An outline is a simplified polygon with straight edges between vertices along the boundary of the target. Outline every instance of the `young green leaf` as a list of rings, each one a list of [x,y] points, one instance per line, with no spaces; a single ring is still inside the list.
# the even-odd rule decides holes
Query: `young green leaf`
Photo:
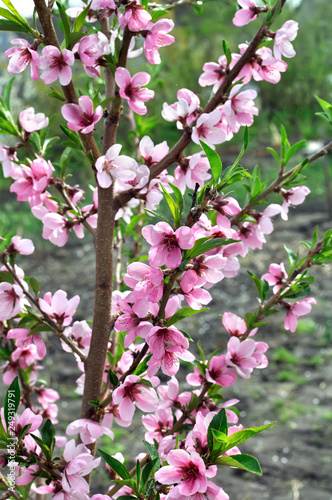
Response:
[[[259,463],[256,458],[249,455],[241,454],[237,454],[239,455],[225,456],[220,457],[213,463],[220,465],[234,467],[259,475],[262,475],[262,471]]]
[[[55,444],[55,431],[54,427],[52,423],[48,418],[41,429],[41,434],[44,444],[52,451],[53,451]]]
[[[253,427],[251,428],[243,429],[234,433],[228,437],[226,447],[222,449],[222,454],[234,447],[239,445],[243,442],[247,440],[275,424],[275,422],[271,423],[266,425]]]
[[[209,310],[209,308],[203,308],[199,310],[194,310],[189,307],[185,307],[180,309],[175,313],[175,314],[166,321],[166,326],[168,327],[184,319],[185,318],[198,313]]]
[[[173,217],[176,228],[180,227],[181,223],[181,215],[179,207],[172,197],[166,190],[162,184],[160,184],[160,186],[164,194],[167,203],[169,207]]]
[[[99,449],[98,450],[99,452],[105,461],[111,468],[113,470],[122,478],[131,480],[131,477],[129,472],[125,466],[118,460],[103,451]]]
[[[226,412],[224,408],[222,408],[218,413],[218,414],[214,416],[210,424],[209,425],[207,433],[207,442],[210,453],[213,453],[213,448],[214,442],[213,435],[213,431],[218,431],[226,435],[227,437],[228,429],[226,413]]]
[[[21,393],[19,384],[18,377],[15,377],[8,389],[6,394],[4,408],[4,413],[7,431],[8,434],[9,429],[9,425],[13,418],[16,413],[20,403],[20,399]]]
[[[218,184],[222,171],[222,163],[218,153],[205,143],[203,141],[199,141],[208,159],[211,169],[212,176],[214,185]]]

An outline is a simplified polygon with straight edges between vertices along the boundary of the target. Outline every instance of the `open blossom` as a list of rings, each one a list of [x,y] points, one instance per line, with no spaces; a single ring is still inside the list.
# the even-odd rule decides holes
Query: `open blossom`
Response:
[[[202,152],[196,153],[195,154],[183,161],[180,165],[176,167],[174,174],[176,180],[175,185],[184,193],[187,186],[190,189],[195,189],[196,184],[197,182],[201,188],[204,184],[204,181],[208,180],[212,177],[208,172],[210,169],[210,165],[206,157],[202,157]]]
[[[197,452],[194,452],[190,454],[184,450],[176,449],[178,450],[171,450],[167,456],[167,461],[169,465],[160,468],[155,474],[155,479],[162,484],[178,484],[175,488],[180,495],[185,495],[186,498],[197,493],[205,493],[207,489],[207,472],[205,464],[203,460]]]
[[[14,317],[19,313],[22,312],[22,302],[23,292],[20,286],[11,284],[3,281],[0,285],[0,321],[8,320]]]
[[[179,266],[181,262],[181,249],[190,249],[194,246],[195,240],[190,228],[186,226],[179,227],[175,232],[167,222],[158,222],[155,226],[151,225],[145,226],[142,230],[142,235],[152,247],[149,251],[149,260],[151,265],[155,267],[161,266],[164,264],[170,268],[175,268]]]
[[[128,265],[126,274],[124,276],[124,281],[126,285],[133,289],[135,297],[138,299],[143,298],[147,298],[147,300],[154,303],[159,301],[161,299],[163,291],[163,274],[160,269],[151,267],[141,262],[135,262]]]
[[[142,422],[144,426],[148,431],[145,435],[145,439],[150,443],[153,444],[155,439],[158,443],[161,440],[165,432],[172,428],[173,424],[173,416],[172,412],[170,408],[166,408],[164,409],[158,409],[155,414],[143,415],[142,418]]]
[[[84,134],[90,133],[94,128],[95,124],[100,120],[103,114],[103,110],[101,106],[98,106],[94,112],[93,107],[93,103],[91,99],[87,96],[81,96],[78,100],[78,104],[73,104],[73,103],[62,105],[61,111],[63,116],[68,122],[68,127],[70,130],[79,131]]]
[[[223,143],[226,139],[226,132],[221,128],[217,126],[221,121],[222,114],[220,110],[216,109],[210,113],[202,113],[197,120],[196,125],[193,129],[192,136],[192,140],[198,145],[200,140],[204,142],[214,149],[215,149],[215,144],[219,144]]]
[[[245,322],[243,319],[236,315],[230,312],[225,312],[222,318],[222,322],[225,328],[230,335],[235,336],[240,336],[247,332],[247,327]]]
[[[99,157],[96,162],[97,178],[99,185],[103,188],[109,188],[112,184],[113,180],[117,180],[122,184],[135,178],[135,173],[131,169],[134,164],[134,160],[126,155],[118,155],[123,147],[119,144],[115,144],[109,148],[104,156]]]
[[[66,434],[70,436],[80,434],[80,438],[83,444],[86,445],[93,443],[102,436],[105,435],[114,440],[114,434],[109,428],[99,424],[100,423],[87,419],[78,419],[68,425],[66,430]]]
[[[287,313],[284,322],[284,328],[292,332],[296,332],[297,324],[299,317],[309,314],[312,308],[312,304],[316,304],[317,302],[313,297],[310,297],[299,300],[297,303],[284,303],[287,307]]]
[[[273,293],[277,293],[281,289],[284,287],[288,277],[284,264],[282,262],[280,265],[273,263],[269,267],[269,273],[263,274],[261,278],[266,280],[270,286],[273,286]]]
[[[281,189],[280,193],[284,199],[283,203],[281,207],[281,218],[284,220],[288,220],[288,215],[289,207],[295,206],[299,205],[303,203],[306,197],[310,193],[310,189],[305,186],[297,186],[287,190]]]
[[[29,255],[33,253],[35,248],[34,247],[32,240],[28,239],[21,238],[20,236],[13,236],[9,245],[7,248],[7,253],[10,253],[15,252],[22,255]]]
[[[228,126],[234,131],[236,131],[238,125],[252,125],[254,115],[258,115],[258,109],[254,105],[253,99],[258,96],[256,90],[247,90],[240,92],[242,85],[235,85],[231,90],[228,98],[223,107],[223,113],[226,117]]]
[[[257,365],[256,360],[253,356],[255,349],[256,342],[252,339],[246,339],[242,343],[238,337],[232,336],[228,342],[227,349],[228,347],[228,351],[226,355],[226,362],[228,366],[234,367],[238,374],[245,379],[249,379],[251,374],[253,370]]]
[[[157,410],[158,404],[158,398],[154,389],[143,385],[141,378],[135,375],[128,375],[126,378],[124,383],[113,392],[113,402],[118,405],[120,417],[127,420],[131,420],[135,411],[135,405],[144,412],[153,412]]]
[[[216,92],[224,79],[228,65],[226,55],[221,55],[218,60],[218,63],[212,62],[208,62],[203,65],[203,72],[199,79],[199,85],[203,87],[213,85],[213,92]],[[232,61],[229,67],[230,69],[235,64],[236,60],[236,54],[232,54]]]
[[[72,318],[75,313],[77,308],[80,301],[80,296],[76,295],[68,301],[67,297],[67,293],[62,290],[59,290],[52,295],[50,292],[46,293],[43,299],[40,298],[39,301],[40,308],[52,319],[59,324],[64,326],[68,326],[72,322]]]
[[[40,196],[45,190],[49,184],[53,174],[53,167],[50,161],[47,161],[42,158],[38,158],[32,162],[29,167],[23,164],[14,166],[11,175],[15,182],[10,187],[10,192],[16,193],[18,201],[29,201],[30,205],[33,206],[42,202]]]
[[[240,5],[241,9],[237,11],[233,19],[233,24],[236,26],[243,26],[256,19],[260,10],[256,4],[253,0],[238,0],[238,4]]]
[[[70,66],[74,65],[75,58],[72,51],[65,49],[61,50],[54,46],[48,45],[42,49],[42,55],[40,59],[40,68],[45,71],[40,75],[45,84],[50,84],[59,79],[60,84],[64,86],[68,85],[70,83],[72,76],[72,72]]]
[[[148,321],[143,320],[147,316],[149,308],[149,304],[147,300],[136,300],[132,306],[125,300],[118,298],[118,304],[120,305],[122,313],[115,322],[115,329],[119,331],[127,331],[124,341],[124,344],[127,349],[135,340],[137,336],[145,338],[153,325]]]
[[[178,90],[177,95],[178,101],[170,105],[166,103],[163,104],[162,117],[167,121],[172,122],[177,121],[177,128],[181,129],[185,126],[190,124],[197,116],[197,110],[200,105],[200,101],[198,96],[193,92],[188,89],[185,88]]]
[[[89,493],[89,486],[84,477],[91,473],[93,469],[95,469],[100,464],[101,458],[94,459],[89,449],[83,444],[75,445],[75,440],[71,440],[66,444],[63,456],[67,463],[62,478],[62,488],[67,492],[72,492],[75,490],[85,493]]]
[[[44,342],[37,334],[33,334],[30,329],[19,328],[15,328],[8,331],[7,338],[10,339],[15,339],[15,344],[17,348],[25,348],[29,347],[32,343],[35,347],[35,351],[33,354],[35,357],[35,359],[43,359],[46,354],[46,347]],[[14,361],[16,359],[12,358]]]
[[[127,69],[122,67],[118,67],[115,73],[115,81],[119,88],[119,92],[121,97],[127,100],[130,107],[133,111],[141,115],[146,115],[147,109],[144,103],[153,98],[155,94],[153,91],[143,87],[150,82],[151,76],[145,72],[141,72],[137,73],[132,77]]]
[[[155,145],[149,136],[144,136],[139,143],[139,147],[140,153],[146,165],[149,167],[158,163],[166,156],[169,150],[169,146],[168,146],[166,141]]]
[[[208,291],[201,288],[202,283],[194,270],[190,270],[183,273],[181,280],[181,292],[184,296],[190,307],[195,310],[201,310],[202,306],[207,304],[213,299]]]
[[[5,53],[6,59],[10,58],[7,70],[11,73],[20,73],[26,69],[31,64],[31,76],[32,80],[36,81],[39,77],[39,73],[40,59],[38,54],[26,40],[17,38],[12,40],[11,39],[11,43],[19,46],[8,49]]]
[[[146,29],[148,25],[152,18],[148,11],[144,9],[144,6],[140,5],[140,0],[132,0],[125,8],[125,12],[120,21],[121,29],[122,29],[127,25],[130,31],[135,32]]]
[[[35,131],[40,130],[48,126],[49,121],[48,117],[46,117],[44,113],[39,113],[35,114],[33,106],[20,112],[19,117],[19,122],[22,127],[26,132],[31,133]]]
[[[296,53],[291,43],[296,37],[298,32],[299,26],[297,22],[292,20],[287,20],[280,29],[276,31],[274,39],[274,48],[273,46],[274,57],[278,60],[282,60],[282,55],[287,58],[295,57]]]
[[[174,26],[174,22],[169,19],[160,19],[154,24],[149,24],[148,28],[148,32],[145,38],[144,49],[145,55],[148,61],[152,64],[160,64],[161,60],[159,53],[159,48],[170,45],[175,42],[175,38],[167,33],[172,30]]]
[[[215,383],[223,387],[228,387],[233,384],[237,380],[237,376],[231,368],[227,366],[226,355],[222,355],[218,356],[213,356],[210,361],[208,370],[206,374],[206,379],[208,382]]]

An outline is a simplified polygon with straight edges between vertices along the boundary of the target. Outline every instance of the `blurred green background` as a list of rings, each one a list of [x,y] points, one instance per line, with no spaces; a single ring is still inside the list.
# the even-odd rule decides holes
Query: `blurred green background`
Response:
[[[330,60],[332,49],[332,40],[330,36],[332,13],[332,3],[325,0],[289,0],[273,27],[275,31],[288,19],[295,19],[300,25],[298,36],[294,43],[297,54],[295,58],[287,59],[288,71],[282,74],[281,83],[276,86],[265,82],[251,82],[250,86],[258,91],[257,105],[260,113],[250,131],[250,143],[247,154],[242,161],[244,167],[252,169],[256,163],[260,164],[264,176],[269,177],[277,167],[266,151],[267,145],[278,149],[280,124],[284,124],[292,143],[303,138],[310,141],[309,145],[314,150],[320,146],[312,141],[327,141],[330,132],[326,123],[314,114],[320,109],[314,96],[318,95],[328,101],[332,101],[332,67]],[[234,0],[209,0],[200,8],[187,5],[171,10],[167,17],[173,17],[176,26],[172,33],[176,40],[174,44],[160,50],[162,62],[159,66],[148,65],[144,56],[129,60],[128,66],[131,73],[144,70],[152,74],[152,83],[148,86],[156,91],[156,98],[148,103],[148,113],[139,126],[140,131],[144,132],[145,123],[156,121],[158,125],[150,132],[156,144],[166,139],[171,148],[181,135],[173,123],[164,122],[160,114],[163,102],[175,102],[177,89],[186,87],[199,94],[203,107],[210,97],[211,87],[202,88],[197,84],[204,62],[216,61],[222,53],[222,41],[227,39],[232,52],[238,52],[238,43],[249,42],[259,25],[259,19],[242,28],[233,27],[232,20],[237,7]],[[15,77],[12,104],[15,118],[21,109],[32,106],[39,112],[45,112],[47,116],[55,115],[50,135],[60,135],[48,158],[55,163],[63,151],[61,131],[58,126],[63,120],[60,111],[61,102],[47,96],[50,91],[41,80],[32,83],[28,70]],[[11,181],[0,176],[1,216],[1,231],[18,227],[18,234],[32,236],[41,230],[41,222],[32,217],[27,203],[16,203],[15,196],[8,192]],[[305,170],[308,177],[308,185],[312,191],[311,201],[326,196],[327,175],[332,166],[324,159]],[[80,183],[87,192],[87,203],[90,196],[87,185],[95,181],[85,159],[75,152],[70,158],[68,167],[73,176],[71,183]],[[219,146],[218,150],[225,165],[235,158],[241,146],[243,134],[241,130],[232,140]],[[99,86],[102,93],[102,82],[90,79],[88,84],[85,75],[80,75],[80,64],[76,63],[74,81],[83,94],[89,92],[92,97]],[[124,154],[133,154],[133,136],[127,121],[123,120],[119,130],[119,142],[124,144]],[[11,76],[6,71],[7,63],[3,55],[0,64],[0,92]],[[16,34],[0,33],[2,45],[5,49],[9,47],[11,38],[16,38]],[[100,121],[95,134],[97,142],[101,142],[102,126]],[[8,144],[9,136],[0,136],[0,143]],[[198,147],[194,145],[187,152],[198,152]],[[303,151],[297,158],[302,160]]]

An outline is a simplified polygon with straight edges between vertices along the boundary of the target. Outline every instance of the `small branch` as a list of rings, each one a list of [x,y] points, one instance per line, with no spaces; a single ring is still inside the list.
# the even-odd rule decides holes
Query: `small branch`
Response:
[[[18,276],[17,275],[14,269],[11,268],[11,267],[3,257],[0,260],[6,268],[11,274],[13,276],[16,283],[22,290],[24,294],[30,302],[32,306],[33,305],[39,310],[42,315],[44,320],[52,329],[62,341],[68,345],[73,352],[79,356],[82,361],[85,361],[86,358],[82,351],[66,337],[55,322],[49,318],[49,316],[40,308],[38,300],[36,299],[28,292]]]
[[[15,491],[10,491],[9,488],[10,487],[2,474],[0,472],[0,483],[7,489],[7,493],[3,494],[7,496],[1,496],[1,500],[3,499],[3,500],[11,498],[11,497],[15,499],[15,500],[19,500],[22,498],[16,494]]]
[[[300,163],[285,173],[280,173],[276,180],[274,181],[265,189],[252,201],[247,204],[238,214],[231,218],[231,224],[236,225],[249,210],[255,206],[262,200],[271,193],[277,188],[282,186],[283,183],[291,177],[295,172],[299,171],[303,162]],[[321,149],[312,155],[307,158],[307,162],[304,166],[311,163],[329,153],[327,152],[332,149],[332,141],[331,141]]]

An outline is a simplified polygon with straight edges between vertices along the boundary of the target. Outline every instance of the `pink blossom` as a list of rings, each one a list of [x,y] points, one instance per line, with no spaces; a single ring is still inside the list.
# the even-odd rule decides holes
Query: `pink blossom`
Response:
[[[219,56],[218,63],[212,62],[208,62],[204,64],[203,68],[203,72],[198,81],[199,85],[203,87],[207,86],[214,85],[213,91],[216,92],[223,80],[225,75],[225,71],[227,67],[227,61],[226,56]]]
[[[251,339],[246,339],[242,343],[238,337],[232,336],[228,342],[227,346],[228,350],[226,357],[226,362],[228,366],[234,367],[238,374],[242,377],[246,379],[250,378],[250,375],[256,366],[256,361],[253,355],[255,348],[256,342]]]
[[[20,124],[25,131],[29,133],[40,130],[48,126],[49,120],[44,113],[39,113],[35,114],[33,106],[20,112],[19,116],[19,120]]]
[[[72,51],[64,49],[61,52],[57,47],[50,45],[43,47],[42,56],[40,59],[40,68],[44,70],[44,71],[41,77],[45,84],[51,84],[59,78],[60,85],[66,86],[70,83],[72,76],[72,72],[70,67],[74,64],[75,57]]]
[[[87,355],[89,350],[91,340],[92,330],[88,323],[84,320],[82,321],[75,321],[72,326],[65,329],[63,333],[68,338],[73,342],[81,349],[83,353]],[[72,352],[71,348],[62,341],[62,348],[67,352]]]
[[[33,334],[33,330],[21,328],[15,328],[8,331],[7,338],[16,340],[15,346],[19,348],[26,348],[33,344],[35,349],[35,354],[34,352],[35,359],[39,359],[39,360],[44,358],[46,354],[46,347],[44,342],[37,334]],[[12,359],[15,361],[15,357]],[[30,365],[31,363],[27,363]]]
[[[139,145],[140,153],[146,165],[149,167],[158,163],[168,154],[169,148],[166,141],[163,142],[155,146],[150,137],[145,135],[141,140]]]
[[[299,205],[303,203],[306,197],[310,193],[310,189],[305,186],[297,186],[287,190],[281,189],[280,193],[284,199],[281,209],[281,218],[284,220],[288,220],[288,213],[289,207]]]
[[[273,263],[269,265],[269,273],[263,274],[261,278],[266,280],[270,286],[273,286],[273,293],[276,293],[285,286],[288,276],[283,263],[280,264],[280,265]]]
[[[104,156],[99,157],[96,162],[97,178],[99,185],[104,188],[107,188],[111,186],[114,179],[118,180],[121,183],[125,183],[135,178],[135,173],[131,169],[134,164],[134,159],[124,155],[119,155],[122,147],[120,144],[115,144],[109,148]]]
[[[148,32],[145,38],[144,49],[145,55],[148,61],[152,64],[161,64],[161,59],[159,53],[159,48],[173,44],[175,40],[174,36],[167,34],[172,30],[174,26],[174,22],[169,19],[160,19],[154,24],[148,25]]]
[[[38,401],[41,405],[44,410],[46,410],[51,406],[56,406],[51,404],[60,399],[59,393],[53,389],[47,388],[35,388],[35,393],[36,391]],[[57,446],[61,446],[58,443]]]
[[[84,477],[90,474],[92,470],[99,466],[101,458],[98,458],[94,460],[89,449],[83,444],[75,445],[75,440],[70,440],[66,445],[63,455],[64,459],[67,463],[62,478],[62,487],[67,492],[73,492],[74,489],[83,493],[88,493],[90,487]]]
[[[102,46],[99,42],[99,33],[93,33],[95,34],[85,36],[81,39],[77,46],[77,50],[80,58],[84,66],[91,67],[96,66],[98,58],[102,56],[104,51]]]
[[[15,166],[10,176],[16,181],[10,186],[10,191],[16,193],[18,201],[29,201],[31,206],[41,203],[40,195],[43,193],[49,184],[53,174],[53,167],[51,162],[47,161],[42,158],[38,158],[31,163],[29,168],[25,165]]]
[[[210,169],[210,165],[206,157],[202,157],[202,151],[189,157],[185,160],[176,168],[174,173],[176,181],[175,180],[175,185],[180,188],[183,194],[187,186],[190,189],[195,189],[196,183],[198,183],[200,187],[203,187],[205,181],[209,180],[211,176],[208,172]]]
[[[219,356],[213,356],[210,361],[208,370],[206,374],[206,380],[214,384],[215,383],[223,387],[228,387],[236,381],[237,377],[233,370],[227,366],[226,355],[221,355]]]
[[[22,288],[15,284],[13,285],[6,282],[2,282],[0,285],[0,321],[8,320],[14,317],[19,313],[22,312],[22,307],[23,303],[22,301],[23,293]]]
[[[257,81],[265,80],[273,84],[279,83],[281,76],[280,72],[285,72],[287,69],[287,63],[283,61],[275,59],[272,54],[272,50],[268,47],[263,46],[257,50],[253,59],[246,65],[244,67],[239,74],[239,78],[244,77],[243,84],[248,83],[252,76],[256,82]],[[248,44],[240,44],[241,54],[246,50]]]
[[[172,412],[170,408],[164,409],[158,409],[154,414],[146,415],[142,416],[142,422],[144,426],[148,431],[145,435],[145,439],[150,443],[153,444],[155,439],[159,443],[166,431],[170,430],[173,425],[173,416]]]
[[[312,304],[316,304],[318,302],[312,297],[307,297],[309,298],[302,299],[295,303],[284,303],[287,307],[287,313],[284,322],[284,328],[292,332],[296,332],[297,324],[299,317],[309,314],[312,308]]]
[[[32,241],[33,240],[21,238],[20,236],[13,236],[9,245],[7,248],[7,253],[10,253],[15,252],[21,255],[29,255],[33,253],[35,249],[34,245]]]
[[[252,125],[254,115],[258,115],[258,109],[254,105],[253,99],[257,96],[257,92],[253,90],[247,90],[240,92],[242,85],[236,85],[230,90],[229,99],[225,103],[223,107],[223,113],[226,117],[227,123],[231,130],[236,131],[238,125]]]
[[[40,61],[38,53],[32,47],[26,40],[17,38],[12,40],[11,39],[11,43],[19,46],[8,49],[5,53],[6,59],[10,58],[7,70],[11,73],[20,73],[23,71],[31,64],[31,76],[32,80],[36,81],[39,76],[39,71]]]
[[[247,332],[247,327],[245,322],[243,319],[236,315],[230,312],[225,312],[222,318],[222,322],[225,328],[230,335],[234,336],[238,336],[238,337],[242,335]]]
[[[216,109],[210,113],[202,113],[197,120],[196,125],[193,129],[192,136],[192,140],[198,145],[200,140],[204,142],[214,149],[215,149],[215,144],[219,144],[223,143],[226,139],[226,134],[224,130],[217,127],[221,120],[221,111]]]
[[[144,412],[153,412],[157,410],[158,404],[158,398],[154,389],[143,385],[141,378],[135,375],[128,375],[122,385],[114,390],[113,395],[113,400],[115,404],[118,404],[119,411],[121,418],[131,421],[135,411],[135,405]]]
[[[130,31],[135,32],[146,29],[152,18],[148,11],[144,9],[144,6],[140,5],[140,0],[132,0],[125,8],[125,12],[120,21],[121,30],[127,25]]]
[[[260,8],[257,7],[256,3],[252,0],[238,0],[238,4],[243,8],[237,11],[233,19],[233,24],[236,26],[243,26],[256,19],[257,19]]]
[[[72,422],[67,426],[66,433],[67,435],[72,436],[80,433],[80,438],[83,444],[86,445],[93,443],[102,436],[105,435],[109,437],[113,440],[114,436],[113,432],[108,428],[98,423],[88,419],[80,419]]]
[[[149,258],[150,264],[154,267],[158,267],[164,264],[170,268],[175,268],[179,266],[182,258],[181,253],[181,249],[191,249],[195,242],[195,240],[189,227],[185,226],[180,227],[174,232],[170,225],[165,222],[158,222],[155,226],[151,225],[143,227],[142,232],[143,236],[152,247],[149,251]]]
[[[282,55],[287,58],[295,57],[296,53],[291,43],[296,37],[298,32],[299,26],[297,22],[292,20],[287,20],[280,29],[276,31],[274,39],[274,48],[273,46],[274,57],[278,60],[282,60]]]
[[[167,456],[167,462],[171,465],[164,466],[155,473],[155,479],[162,484],[177,484],[176,488],[179,493],[187,497],[196,493],[205,493],[207,488],[206,468],[203,460],[196,451],[190,454],[184,450],[176,449],[178,450],[171,450]]]
[[[198,96],[194,93],[188,89],[183,88],[178,91],[177,94],[178,101],[170,105],[166,103],[163,104],[162,117],[167,121],[173,122],[176,121],[177,123],[177,128],[182,129],[186,126],[189,126],[194,119],[196,118],[198,109],[200,105],[200,101]]]
[[[21,485],[27,485],[33,481],[35,481],[36,477],[34,474],[38,472],[40,469],[38,465],[34,464],[27,467],[21,467],[20,470],[20,476],[15,479],[16,484]]]
[[[255,249],[255,248],[262,249],[263,243],[267,242],[264,235],[273,233],[273,227],[272,218],[281,212],[281,206],[276,204],[270,204],[264,211],[259,214],[255,214],[255,217],[258,223],[244,222],[240,231],[239,232],[239,236],[243,242],[243,249],[241,252],[241,256],[245,256],[248,251],[248,247]]]
[[[152,77],[147,73],[143,71],[137,73],[131,78],[129,71],[125,68],[119,67],[115,73],[115,81],[119,88],[120,95],[123,99],[127,99],[129,105],[134,112],[144,116],[147,112],[147,109],[144,103],[154,98],[154,91],[142,87],[148,84]]]
[[[135,262],[128,265],[126,274],[124,276],[124,283],[134,290],[134,295],[138,298],[147,298],[147,300],[154,303],[159,302],[163,292],[163,274],[161,270],[149,266],[141,262]]]
[[[17,161],[16,152],[9,148],[1,144],[0,145],[0,162],[2,162],[3,176],[6,178],[10,177],[13,169],[14,169],[15,165],[12,161],[13,160]]]
[[[137,300],[131,307],[126,300],[119,298],[117,303],[120,305],[122,313],[116,321],[114,326],[117,331],[127,331],[124,342],[126,347],[129,347],[135,340],[137,336],[145,338],[153,325],[148,321],[144,321],[144,319],[147,315],[149,307],[148,301],[144,299],[142,300]]]
[[[67,297],[67,293],[62,290],[58,290],[58,291],[54,293],[53,298],[51,293],[49,292],[45,294],[43,299],[39,298],[39,304],[41,309],[45,313],[53,320],[60,325],[64,326],[68,326],[72,322],[72,318],[75,313],[77,308],[80,301],[80,296],[76,295],[68,301]]]
[[[121,97],[127,100],[130,107],[133,111],[141,115],[146,115],[147,109],[144,103],[153,98],[155,94],[154,91],[142,87],[150,83],[151,76],[145,72],[141,72],[137,73],[132,77],[127,69],[122,67],[118,67],[115,73],[115,81],[119,88],[119,92]]]
[[[96,123],[100,120],[103,114],[103,110],[101,106],[98,106],[94,112],[93,107],[93,103],[91,99],[87,96],[81,96],[78,100],[78,104],[73,104],[73,103],[62,105],[61,111],[63,116],[68,122],[68,127],[70,130],[79,131],[84,134],[92,132],[94,128]]]
[[[201,310],[202,306],[208,304],[212,299],[211,295],[205,290],[201,288],[200,280],[194,270],[184,272],[181,279],[181,292],[184,296],[190,307],[195,310]]]
[[[221,270],[223,269],[227,262],[227,258],[222,256],[221,254],[211,255],[203,254],[196,258],[191,261],[190,265],[198,278],[195,286],[206,286],[204,287],[209,288],[214,284],[222,280],[224,276]],[[190,272],[186,271],[183,276],[188,272]]]

